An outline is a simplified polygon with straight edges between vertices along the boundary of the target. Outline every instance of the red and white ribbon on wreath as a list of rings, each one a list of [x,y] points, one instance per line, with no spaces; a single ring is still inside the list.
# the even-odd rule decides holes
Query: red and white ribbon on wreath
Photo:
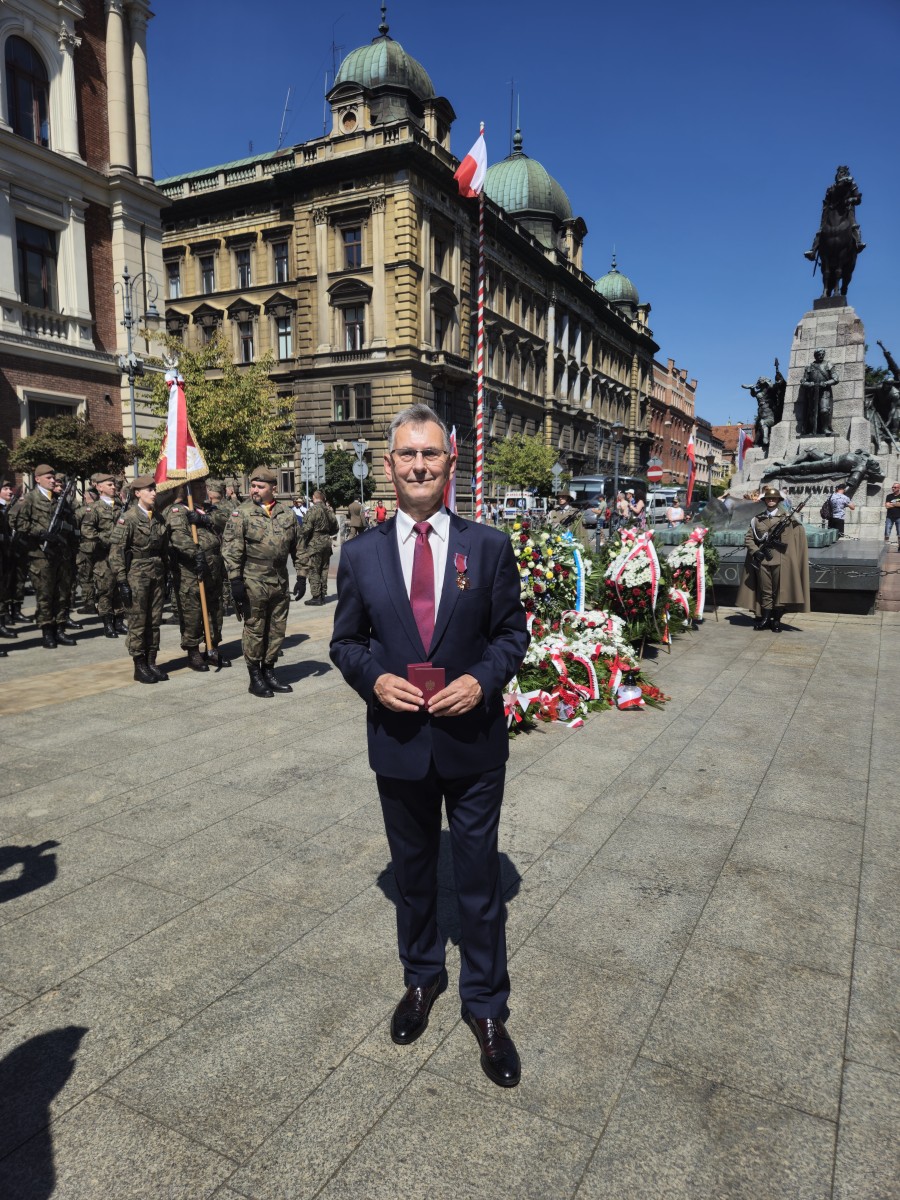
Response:
[[[702,621],[705,604],[705,555],[704,540],[707,530],[699,527],[693,530],[688,539],[688,544],[693,544],[695,549],[696,608],[696,616]]]
[[[656,549],[652,540],[652,532],[646,532],[638,535],[634,540],[633,544],[614,573],[613,580],[620,602],[624,603],[620,581],[626,567],[634,559],[645,555],[648,560],[651,579],[651,611],[655,611],[657,601],[660,573],[659,563]]]
[[[669,595],[670,599],[673,603],[678,605],[683,609],[686,620],[690,620],[691,614],[691,606],[692,602],[689,593],[683,589],[673,587],[669,589]]]
[[[543,706],[551,699],[551,694],[541,689],[536,689],[530,692],[524,693],[518,692],[518,679],[513,679],[509,685],[509,689],[504,695],[504,710],[509,728],[515,722],[520,723],[532,703],[536,702]]]

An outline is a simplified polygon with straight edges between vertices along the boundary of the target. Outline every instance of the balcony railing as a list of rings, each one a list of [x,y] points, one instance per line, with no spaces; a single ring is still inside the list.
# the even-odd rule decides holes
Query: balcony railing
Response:
[[[67,341],[67,322],[64,316],[51,310],[22,305],[22,327],[25,334],[36,337],[56,339],[63,341]]]

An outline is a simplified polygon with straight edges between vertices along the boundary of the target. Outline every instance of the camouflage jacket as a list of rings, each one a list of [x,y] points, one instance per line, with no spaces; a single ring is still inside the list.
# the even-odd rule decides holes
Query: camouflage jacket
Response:
[[[304,550],[326,550],[330,553],[332,549],[331,537],[338,532],[338,523],[333,511],[325,504],[321,502],[315,502],[308,510],[304,518],[303,524],[299,531],[300,539]]]
[[[154,512],[147,516],[136,502],[122,515],[118,517],[112,531],[109,563],[117,582],[125,582],[130,572],[137,570],[156,570],[157,562],[165,566],[167,538],[167,530],[165,525]]]
[[[85,514],[81,526],[82,542],[81,549],[92,556],[95,561],[101,561],[108,556],[116,523],[122,512],[122,506],[117,503],[110,504],[102,499],[91,505]]]
[[[13,518],[14,526],[29,556],[42,555],[41,544],[48,530],[59,499],[54,494],[48,497],[36,486],[25,495]],[[79,535],[72,506],[67,502],[64,506],[56,530],[62,540],[47,547],[47,556],[57,558],[62,553],[70,553],[78,543]]]
[[[203,550],[208,563],[221,556],[221,539],[215,528],[209,529],[197,526],[198,542],[195,546],[187,514],[189,510],[183,502],[177,501],[168,507],[165,513],[165,522],[168,532],[169,543],[175,563],[194,572],[197,546]]]
[[[273,583],[277,581],[287,586],[286,562],[289,555],[296,561],[299,550],[298,536],[300,532],[293,512],[284,504],[276,501],[270,517],[261,505],[249,500],[232,510],[225,532],[222,551],[229,579],[243,578]]]
[[[212,520],[213,526],[220,538],[224,536],[224,532],[231,514],[235,510],[235,506],[223,501],[220,503],[207,508],[206,511]]]

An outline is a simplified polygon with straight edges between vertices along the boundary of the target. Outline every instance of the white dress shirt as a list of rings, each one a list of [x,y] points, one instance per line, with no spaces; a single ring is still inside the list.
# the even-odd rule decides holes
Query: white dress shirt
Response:
[[[432,515],[428,520],[432,527],[432,532],[428,538],[433,558],[435,587],[435,619],[437,619],[446,568],[450,525],[449,514],[443,506],[439,511]],[[417,535],[414,530],[415,520],[398,508],[396,515],[396,528],[402,573],[407,594],[410,595],[416,539]]]

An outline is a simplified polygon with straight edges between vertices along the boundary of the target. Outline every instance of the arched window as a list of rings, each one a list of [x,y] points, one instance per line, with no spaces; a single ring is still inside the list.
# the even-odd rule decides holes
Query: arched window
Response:
[[[50,143],[49,110],[49,83],[47,71],[44,63],[30,44],[20,37],[12,36],[7,40],[5,58],[8,118],[14,132],[38,144],[49,147]]]

